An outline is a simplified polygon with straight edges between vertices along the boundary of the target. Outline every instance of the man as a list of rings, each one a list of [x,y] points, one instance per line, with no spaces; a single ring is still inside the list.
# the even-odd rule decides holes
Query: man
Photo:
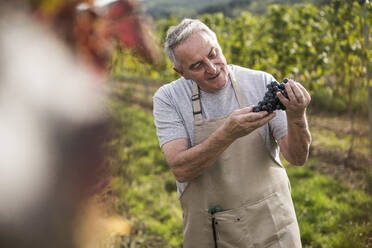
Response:
[[[175,81],[160,88],[154,95],[154,114],[160,146],[170,167],[176,178],[183,213],[184,247],[301,247],[299,231],[290,192],[289,180],[279,158],[279,147],[283,157],[292,164],[303,165],[307,159],[311,138],[306,118],[306,108],[311,100],[307,90],[298,83],[291,80],[285,85],[289,100],[278,92],[278,97],[287,110],[269,114],[265,111],[255,113],[251,109],[264,97],[266,85],[275,79],[267,73],[248,69],[233,65],[228,65],[219,45],[214,32],[198,20],[185,19],[177,26],[168,31],[165,43],[165,50],[175,69],[182,77]]]

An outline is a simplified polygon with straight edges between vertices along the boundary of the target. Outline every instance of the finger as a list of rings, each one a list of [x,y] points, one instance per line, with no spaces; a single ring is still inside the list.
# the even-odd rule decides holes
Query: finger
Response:
[[[277,96],[283,105],[287,107],[288,103],[289,105],[289,100],[282,94],[279,92],[278,91]]]
[[[268,115],[268,112],[266,111],[262,111],[258,112],[252,112],[247,114],[243,116],[242,115],[242,120],[246,122],[253,122],[263,118]]]
[[[289,80],[289,82],[285,84],[285,86],[290,103],[291,102],[297,102],[297,98],[296,97],[293,89],[291,88],[294,87],[294,82],[293,80]]]
[[[260,113],[260,117],[256,118],[250,122],[254,123],[257,122],[262,122],[266,123],[267,121],[268,120],[269,120],[275,117],[276,115],[276,113],[274,112],[270,113],[270,114],[265,111],[262,111],[267,113],[265,115],[261,115]]]
[[[301,90],[304,96],[305,101],[308,103],[311,101],[311,97],[309,93],[308,92],[305,87],[300,84],[298,86]]]
[[[295,97],[291,87],[291,79],[289,82],[285,84],[286,91],[289,99],[289,101],[295,101]]]
[[[271,120],[276,116],[276,113],[274,112],[270,114],[269,114],[262,118],[256,121],[255,121],[254,125],[255,123],[256,127],[260,127],[262,126]]]
[[[237,114],[245,114],[249,113],[253,111],[253,106],[248,106],[250,107],[244,107],[246,108],[239,109],[234,112]]]
[[[303,103],[305,100],[303,93],[299,86],[300,84],[300,83],[293,81],[293,84],[291,86],[292,89],[296,98],[298,103]]]

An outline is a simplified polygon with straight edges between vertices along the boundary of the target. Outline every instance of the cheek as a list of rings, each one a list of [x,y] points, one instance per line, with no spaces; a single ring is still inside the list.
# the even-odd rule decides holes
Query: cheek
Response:
[[[194,79],[200,81],[202,78],[203,80],[204,74],[201,70],[200,72],[193,72],[188,74],[189,78]]]
[[[221,55],[216,58],[216,62],[219,64],[226,64],[226,60],[224,56],[222,55]]]
[[[204,79],[205,75],[205,73],[204,72],[201,72],[197,73],[195,77],[201,80]]]

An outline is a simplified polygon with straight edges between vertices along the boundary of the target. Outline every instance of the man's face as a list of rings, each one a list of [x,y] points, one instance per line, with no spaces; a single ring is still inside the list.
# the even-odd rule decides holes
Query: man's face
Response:
[[[192,79],[202,90],[209,92],[215,92],[223,88],[227,81],[227,65],[226,60],[218,43],[213,37],[204,31],[199,31],[201,32],[194,33],[174,49],[174,53],[177,60],[180,63],[181,69],[174,69],[186,79]]]

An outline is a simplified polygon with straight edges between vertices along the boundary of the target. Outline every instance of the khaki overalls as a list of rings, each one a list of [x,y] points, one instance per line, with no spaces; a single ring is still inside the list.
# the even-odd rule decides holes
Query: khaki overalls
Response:
[[[192,180],[187,186],[180,199],[183,212],[184,248],[234,248],[267,247],[296,248],[301,247],[300,235],[296,217],[290,193],[289,181],[285,169],[272,158],[264,145],[263,140],[257,129],[248,135],[238,139],[223,152],[215,163],[211,166],[200,176]],[[202,120],[200,101],[200,93],[197,85],[193,82],[193,104],[195,124],[194,125],[195,145],[199,144],[210,136],[225,121],[226,117],[207,120]],[[233,69],[229,67],[229,74],[240,108],[245,107],[240,89],[235,79]],[[223,210],[212,214],[209,210],[214,208],[219,205]]]

